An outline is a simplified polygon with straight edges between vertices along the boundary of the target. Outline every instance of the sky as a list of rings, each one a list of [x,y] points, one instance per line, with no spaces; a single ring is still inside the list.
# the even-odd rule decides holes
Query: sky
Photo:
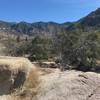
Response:
[[[0,20],[12,22],[19,22],[21,21],[32,22],[30,23],[35,22],[43,21],[45,22],[52,21],[60,23],[71,21],[76,21],[90,13],[90,12],[95,10],[100,7],[100,0],[0,0]]]

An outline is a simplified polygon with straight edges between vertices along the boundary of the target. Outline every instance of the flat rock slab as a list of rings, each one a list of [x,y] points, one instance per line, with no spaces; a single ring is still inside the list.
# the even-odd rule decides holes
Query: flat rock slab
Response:
[[[100,100],[100,74],[95,73],[91,72],[83,73],[84,72],[70,71],[61,72],[59,71],[55,71],[55,72],[41,77],[42,82],[40,88],[41,86],[39,93],[37,95],[37,100]],[[35,100],[34,98],[33,100]]]

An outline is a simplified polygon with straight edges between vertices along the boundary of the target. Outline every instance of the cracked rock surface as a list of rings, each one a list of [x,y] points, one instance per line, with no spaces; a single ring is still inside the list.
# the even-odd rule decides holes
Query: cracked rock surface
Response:
[[[40,76],[40,83],[38,87],[37,88],[36,94],[34,96],[33,93],[28,94],[26,97],[20,98],[21,97],[17,95],[17,97],[12,94],[13,95],[4,95],[0,97],[0,100],[100,100],[100,74],[92,72],[85,72],[85,73],[83,72],[71,70],[71,71],[60,72],[58,69],[56,71],[55,69],[51,70],[46,69],[46,72],[48,73],[42,73]]]
[[[100,75],[96,73],[90,72],[85,72],[87,73],[75,71],[66,71],[64,72],[56,71],[53,73],[49,74],[42,77],[42,80],[41,87],[38,94],[37,95],[37,100],[100,100]]]

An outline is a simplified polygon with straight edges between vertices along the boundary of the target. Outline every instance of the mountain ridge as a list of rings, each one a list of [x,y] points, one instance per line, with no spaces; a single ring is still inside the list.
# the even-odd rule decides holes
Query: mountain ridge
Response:
[[[17,23],[15,22],[11,22],[1,21],[0,19],[0,31],[2,34],[2,32],[6,33],[6,32],[10,34],[10,33],[13,34],[22,34],[29,35],[33,36],[38,34],[39,35],[51,35],[51,36],[56,34],[59,33],[63,32],[63,30],[78,30],[87,31],[96,30],[100,30],[99,28],[100,26],[100,8],[97,9],[86,16],[82,18],[75,22],[67,22],[63,23],[59,24],[61,23],[51,22],[53,21],[49,22],[41,22],[43,21],[38,22],[30,23],[23,21]]]
[[[70,30],[73,30],[82,29],[80,30],[88,32],[91,31],[100,30],[99,28],[100,26],[100,8],[96,9],[95,11],[93,11],[86,16],[80,19],[71,25],[66,29]]]

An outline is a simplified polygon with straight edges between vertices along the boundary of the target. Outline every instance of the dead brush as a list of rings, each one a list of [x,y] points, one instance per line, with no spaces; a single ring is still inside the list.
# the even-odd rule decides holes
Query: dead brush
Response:
[[[35,97],[38,92],[39,78],[38,70],[36,69],[32,69],[29,73],[27,78],[23,86],[22,85],[22,89],[21,87],[20,89],[16,91],[15,96],[19,97],[19,99],[17,100],[30,100],[34,97]]]
[[[39,76],[37,68],[36,70],[32,70],[30,71],[26,82],[27,82],[27,87],[30,88],[36,88],[39,83]]]

